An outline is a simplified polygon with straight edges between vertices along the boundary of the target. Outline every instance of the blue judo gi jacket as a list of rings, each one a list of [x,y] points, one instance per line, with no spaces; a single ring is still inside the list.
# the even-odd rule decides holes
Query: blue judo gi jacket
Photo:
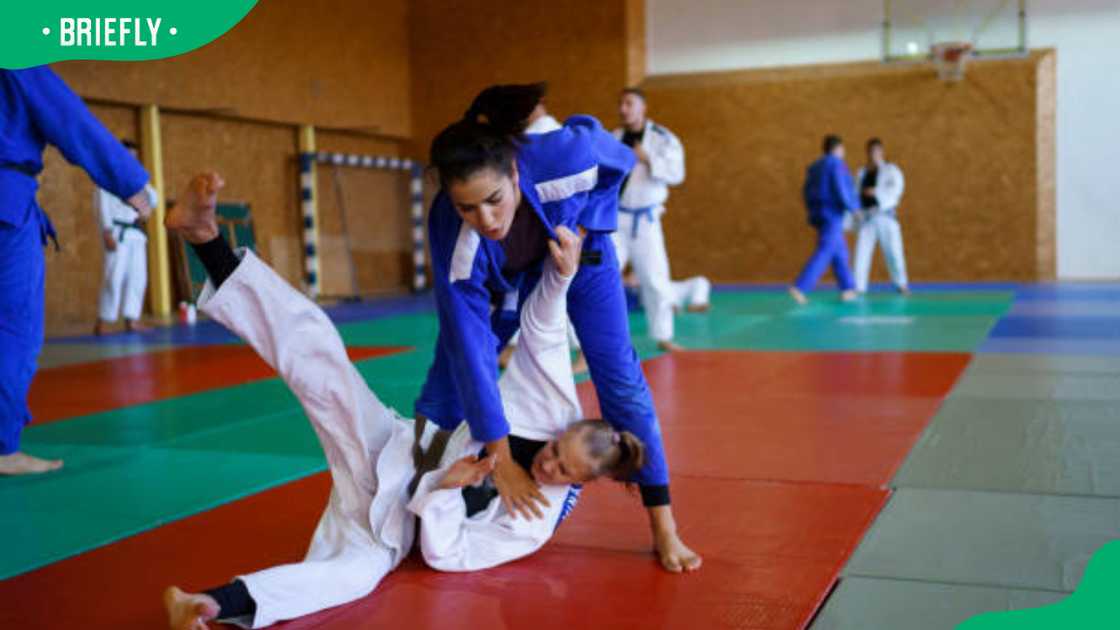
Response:
[[[809,224],[819,228],[824,222],[836,219],[841,219],[846,212],[860,207],[859,199],[855,192],[851,175],[843,159],[832,155],[825,155],[811,164],[807,171],[803,189],[803,197],[808,213]]]
[[[610,233],[617,228],[619,187],[635,163],[633,152],[614,138],[591,116],[574,116],[556,131],[525,136],[517,157],[521,192],[554,239],[556,226],[586,229],[582,263],[568,294],[569,314],[587,359],[605,419],[619,429],[634,432],[647,446],[647,463],[636,477],[647,505],[668,504],[668,473],[659,426],[649,390],[630,339],[625,296]],[[501,271],[506,258],[500,243],[482,237],[459,217],[448,197],[441,191],[433,202],[429,219],[429,234],[440,331],[434,359],[415,410],[448,429],[466,419],[476,440],[487,443],[509,434],[498,387],[497,355],[518,327],[520,308],[540,277],[539,267],[509,279]]]
[[[67,160],[84,169],[99,186],[125,199],[142,190],[150,177],[124,146],[91,114],[79,97],[46,65],[22,70],[0,70],[0,455],[18,451],[20,431],[31,418],[26,402],[43,338],[44,245],[48,236],[55,236],[49,220],[36,203],[37,177],[43,168],[42,154],[47,143],[56,146]]]

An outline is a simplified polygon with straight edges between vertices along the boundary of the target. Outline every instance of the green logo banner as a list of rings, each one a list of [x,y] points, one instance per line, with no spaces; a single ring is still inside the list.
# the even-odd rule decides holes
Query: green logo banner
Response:
[[[17,69],[66,60],[105,60],[134,61],[158,59],[179,55],[204,46],[233,28],[256,5],[256,0],[50,0],[24,1],[7,3],[0,25],[0,68]]]
[[[1056,604],[1040,608],[1014,611],[985,613],[960,624],[956,630],[1072,630],[1120,627],[1120,615],[1117,604],[1120,584],[1120,541],[1114,541],[1105,545],[1093,555],[1075,592]]]

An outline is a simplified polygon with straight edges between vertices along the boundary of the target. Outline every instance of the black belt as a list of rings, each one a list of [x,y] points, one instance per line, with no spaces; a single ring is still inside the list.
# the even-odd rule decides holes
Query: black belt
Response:
[[[414,429],[415,441],[413,447],[413,458],[416,469],[415,474],[408,487],[408,493],[410,497],[414,494],[423,475],[438,468],[452,432],[442,429],[437,430],[426,452],[421,446],[421,441],[425,431],[427,420],[422,416],[415,419]]]
[[[144,234],[144,227],[142,222],[138,220],[133,222],[128,222],[117,220],[113,220],[112,224],[119,228],[118,237],[117,241],[122,241],[126,230],[130,229],[134,229]]]
[[[37,177],[40,171],[32,167],[23,164],[11,163],[0,164],[0,169],[11,170],[28,176],[33,178]]]

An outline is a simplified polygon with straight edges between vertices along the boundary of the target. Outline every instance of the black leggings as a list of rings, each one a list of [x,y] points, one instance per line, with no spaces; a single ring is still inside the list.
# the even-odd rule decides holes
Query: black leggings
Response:
[[[220,232],[217,237],[205,243],[199,244],[191,244],[192,248],[202,263],[215,288],[219,287],[236,269],[240,261]]]
[[[210,596],[216,600],[219,606],[219,619],[233,619],[247,616],[254,617],[256,612],[256,605],[245,585],[241,580],[236,580],[217,588],[204,591],[205,594]]]

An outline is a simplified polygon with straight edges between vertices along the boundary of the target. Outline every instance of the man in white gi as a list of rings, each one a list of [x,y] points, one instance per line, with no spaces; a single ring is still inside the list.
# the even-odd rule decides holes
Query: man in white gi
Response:
[[[650,335],[662,350],[670,351],[681,349],[673,342],[674,332],[673,312],[675,296],[660,218],[665,211],[664,204],[668,197],[668,188],[683,183],[685,175],[685,160],[683,147],[675,135],[647,118],[644,92],[637,88],[627,88],[621,92],[619,112],[622,126],[614,131],[615,136],[633,149],[638,161],[622,188],[619,211],[618,230],[612,235],[621,269],[631,265],[638,279],[642,304],[645,311]]]
[[[855,262],[855,283],[857,292],[865,293],[868,289],[872,255],[877,241],[881,244],[891,281],[900,293],[908,295],[909,291],[901,229],[897,217],[897,211],[905,186],[902,170],[895,164],[885,160],[883,144],[878,138],[873,138],[867,142],[867,165],[858,170],[857,179],[861,193],[862,219],[859,223]]]
[[[544,545],[575,503],[580,484],[604,475],[625,480],[643,464],[644,446],[631,432],[618,433],[602,420],[583,421],[569,361],[566,293],[579,263],[581,240],[565,228],[559,228],[541,279],[521,312],[521,343],[499,383],[510,428],[511,455],[530,471],[546,498],[543,518],[525,519],[507,511],[488,478],[495,462],[471,436],[465,422],[451,434],[430,423],[404,418],[380,402],[351,363],[336,329],[321,309],[289,285],[249,251],[239,259],[217,231],[213,210],[221,180],[215,173],[196,177],[165,223],[191,243],[211,278],[200,299],[203,311],[242,337],[275,369],[299,399],[323,447],[333,479],[332,493],[304,560],[241,576],[227,585],[193,595],[171,587],[164,597],[172,630],[204,630],[207,621],[217,619],[255,629],[349,602],[367,595],[412,550],[419,518],[419,544],[427,565],[442,571],[467,571],[487,568],[531,554]]]
[[[129,331],[141,331],[146,329],[140,323],[147,282],[147,238],[144,225],[135,209],[108,191],[98,188],[94,197],[94,208],[100,224],[104,249],[104,266],[101,290],[99,296],[99,316],[93,331],[95,335],[101,335],[106,325],[115,323],[119,315],[123,314],[125,329]],[[137,147],[132,141],[122,140],[124,145],[134,157],[138,157]]]

